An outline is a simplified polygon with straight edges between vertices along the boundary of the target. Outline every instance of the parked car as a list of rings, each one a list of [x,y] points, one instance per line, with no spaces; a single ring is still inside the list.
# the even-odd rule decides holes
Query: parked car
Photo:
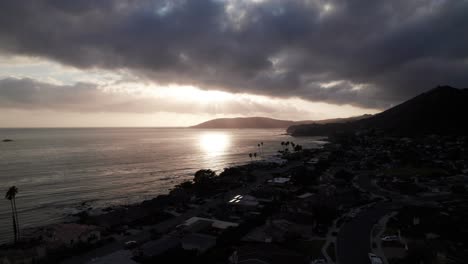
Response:
[[[378,256],[372,253],[368,253],[368,256],[370,260],[371,264],[383,264],[383,260]]]
[[[381,237],[381,240],[384,241],[388,242],[393,241],[398,241],[399,239],[399,237],[395,235],[390,235],[392,236],[385,236]]]
[[[317,259],[313,260],[310,264],[325,264],[327,263],[325,259]]]
[[[124,246],[125,246],[126,249],[132,249],[136,247],[138,246],[136,245],[138,245],[136,241],[132,240],[130,241],[125,242]]]

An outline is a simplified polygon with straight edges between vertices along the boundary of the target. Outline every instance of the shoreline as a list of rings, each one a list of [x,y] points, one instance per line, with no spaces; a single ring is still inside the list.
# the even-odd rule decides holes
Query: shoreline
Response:
[[[260,258],[264,249],[272,256],[279,250],[297,263],[312,263],[326,259],[330,262],[350,263],[367,261],[370,250],[385,260],[385,246],[383,253],[372,246],[383,238],[370,235],[377,221],[389,210],[407,214],[415,214],[419,225],[420,219],[430,220],[432,216],[424,214],[436,208],[445,208],[447,201],[451,201],[450,207],[454,216],[446,215],[444,221],[455,224],[465,212],[463,193],[456,187],[468,177],[460,174],[468,172],[461,162],[455,169],[449,155],[442,162],[434,159],[468,143],[466,139],[453,138],[445,143],[446,148],[437,148],[438,137],[431,136],[412,140],[404,138],[380,137],[370,134],[364,137],[354,135],[333,139],[321,148],[282,153],[286,161],[282,164],[275,163],[253,162],[227,168],[218,175],[211,170],[200,170],[195,173],[193,180],[179,184],[166,194],[139,203],[117,208],[105,214],[93,216],[83,213],[77,222],[50,227],[54,239],[58,231],[85,230],[86,237],[80,234],[78,243],[74,244],[74,240],[59,240],[59,247],[53,248],[58,240],[46,240],[50,250],[45,263],[121,263],[114,256],[123,257],[129,263],[164,263],[168,261],[197,260],[201,263],[219,263],[207,260],[226,260],[236,254],[244,261],[252,248],[259,250]],[[384,232],[390,236],[394,235],[395,225],[405,228],[400,232],[405,241],[416,241],[419,237],[414,235],[415,228],[406,229],[416,218],[411,217],[403,221],[392,218],[389,223],[394,228]],[[416,158],[397,154],[413,148],[428,151]],[[37,249],[41,244],[17,245],[15,252]],[[425,172],[416,180],[408,181],[407,174],[411,174]],[[381,153],[392,156],[386,159],[382,158]],[[425,224],[425,228],[432,230],[433,226]],[[421,161],[426,161],[423,168],[419,167]],[[408,258],[405,253],[398,258]],[[433,161],[427,161],[426,156],[431,157]],[[441,174],[441,165],[445,172]],[[433,215],[440,217],[437,211]],[[438,196],[427,196],[432,193]]]
[[[231,144],[225,146],[223,151],[218,152],[219,144],[206,145],[205,135],[214,135],[214,140],[218,139],[217,134],[211,134],[211,130],[201,131],[170,130],[166,132],[157,130],[104,130],[100,132],[91,131],[86,133],[69,131],[63,132],[46,131],[36,132],[21,131],[5,133],[4,138],[15,138],[14,144],[5,144],[4,159],[0,162],[3,166],[2,181],[5,185],[17,185],[21,191],[17,195],[20,223],[23,229],[60,221],[70,221],[68,215],[78,213],[80,208],[80,203],[92,199],[98,199],[90,205],[94,208],[102,208],[139,203],[145,200],[151,199],[160,194],[167,194],[170,188],[184,180],[192,178],[195,171],[200,168],[212,168],[218,170],[240,164],[244,164],[249,161],[248,152],[257,152],[257,140],[263,139],[265,143],[265,154],[275,154],[282,140],[292,140],[287,136],[282,136],[279,130],[229,131],[223,133]],[[11,225],[10,207],[8,201],[0,204],[1,214],[0,242],[4,244],[6,238],[13,240],[13,232]],[[297,139],[298,143],[309,142],[312,148],[315,144],[313,139]],[[159,180],[165,178],[170,180]]]
[[[117,203],[107,206],[93,206],[92,202],[96,200],[87,200],[78,203],[73,209],[79,211],[76,213],[69,213],[56,218],[58,221],[53,221],[44,225],[40,224],[27,227],[23,229],[23,233],[33,233],[38,230],[51,226],[64,224],[79,223],[83,223],[83,217],[97,219],[104,218],[108,215],[114,213],[119,213],[131,210],[141,210],[149,205],[157,204],[157,207],[164,207],[164,205],[160,205],[160,203],[167,203],[171,204],[170,200],[174,198],[171,193],[176,192],[179,186],[187,182],[194,182],[191,180],[182,180],[181,182],[168,189],[166,193],[157,194],[157,195],[151,198],[146,198],[140,201],[128,204]],[[283,159],[279,153],[275,153],[262,159],[245,162],[218,170],[220,175],[224,170],[249,170],[253,167],[266,165],[281,166],[280,162],[287,163],[287,160]],[[8,241],[0,244],[0,247],[7,247],[11,245],[12,241]],[[309,150],[314,150],[318,148],[312,148]],[[323,142],[322,138],[319,142]]]

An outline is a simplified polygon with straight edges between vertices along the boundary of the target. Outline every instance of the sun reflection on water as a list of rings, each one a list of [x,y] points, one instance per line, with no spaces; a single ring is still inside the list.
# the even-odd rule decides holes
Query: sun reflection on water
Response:
[[[224,153],[226,150],[230,145],[230,137],[228,134],[224,133],[205,133],[200,136],[200,142],[199,140],[200,147],[205,153],[211,156],[218,156]]]

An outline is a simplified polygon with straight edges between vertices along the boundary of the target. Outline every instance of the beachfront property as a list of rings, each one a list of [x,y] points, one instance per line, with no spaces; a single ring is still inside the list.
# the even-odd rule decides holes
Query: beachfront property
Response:
[[[135,256],[139,258],[146,259],[150,259],[163,253],[174,248],[176,248],[180,246],[180,241],[177,237],[166,235],[159,239],[149,241],[140,246],[134,253]]]
[[[259,205],[259,202],[257,198],[251,195],[236,195],[230,200],[229,200],[228,204],[232,206],[247,207],[255,208],[256,207]]]
[[[188,219],[182,224],[178,226],[184,230],[188,231],[197,232],[209,227],[221,230],[225,230],[230,227],[236,227],[240,224],[232,222],[222,221],[215,219],[211,219],[200,217],[192,217]]]
[[[74,223],[58,223],[60,224],[55,224],[38,228],[35,229],[28,234],[28,239],[41,241],[43,243],[49,248],[66,247],[72,247],[80,243],[94,243],[98,242],[101,238],[101,228],[97,227],[98,226],[85,225]]]
[[[45,246],[39,245],[34,245],[28,246],[24,248],[18,248],[0,249],[0,264],[12,264],[16,263],[27,264],[31,264],[36,263],[41,260],[47,256],[47,250]]]
[[[216,245],[217,238],[215,236],[211,235],[197,233],[193,233],[191,234],[185,235],[181,240],[182,248],[185,250],[194,250],[200,253],[202,253]]]
[[[267,181],[270,184],[278,186],[283,186],[289,183],[290,182],[290,178],[288,177],[276,177]]]
[[[8,247],[0,249],[0,264],[6,264],[19,263],[23,264],[28,263],[35,263],[49,256],[49,254],[58,250],[69,249],[80,246],[94,244],[101,240],[101,228],[95,226],[72,223],[59,223],[46,226],[24,230],[21,246],[15,247]]]

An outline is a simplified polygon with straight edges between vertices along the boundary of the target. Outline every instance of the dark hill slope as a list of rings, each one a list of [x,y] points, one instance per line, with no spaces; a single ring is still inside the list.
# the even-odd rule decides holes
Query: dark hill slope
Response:
[[[293,121],[272,119],[271,118],[257,117],[249,117],[245,118],[223,118],[211,120],[197,125],[191,128],[215,128],[224,129],[247,128],[286,128],[297,123]]]
[[[341,118],[329,119],[314,121],[297,121],[281,120],[269,118],[261,117],[232,118],[226,118],[214,119],[191,127],[193,128],[224,129],[233,129],[252,128],[256,128],[260,129],[265,128],[286,128],[294,125],[305,124],[310,124],[314,123],[321,124],[334,123],[338,123],[347,122],[353,120],[358,120],[369,116],[371,115],[365,115],[361,116],[346,118]]]
[[[468,93],[468,89],[458,89],[447,86],[441,86],[417,96],[399,105],[371,117],[356,121],[341,123],[326,124],[320,125],[316,124],[295,126],[287,129],[293,131],[292,135],[296,136],[329,135],[338,132],[345,132],[363,129],[370,129],[372,128],[382,130],[386,133],[391,135],[412,136],[426,134],[459,135],[468,135]]]

